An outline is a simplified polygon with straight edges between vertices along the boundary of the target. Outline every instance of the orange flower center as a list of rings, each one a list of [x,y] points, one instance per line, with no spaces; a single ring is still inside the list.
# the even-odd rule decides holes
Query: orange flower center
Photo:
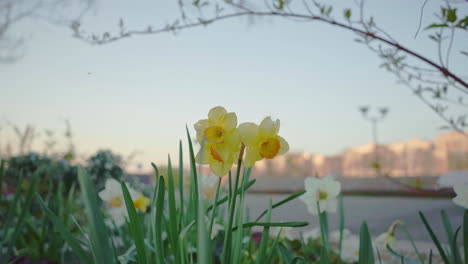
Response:
[[[216,151],[212,145],[210,148],[210,153],[213,159],[219,161],[219,162],[223,162],[222,158],[220,156]]]
[[[122,206],[123,204],[122,198],[118,196],[116,196],[109,200],[108,204],[112,207],[113,207],[117,208]]]
[[[224,129],[218,126],[211,126],[206,129],[204,133],[205,135],[205,137],[208,143],[223,143],[224,141]]]
[[[280,148],[280,141],[276,138],[268,138],[260,143],[259,148],[259,154],[262,158],[271,159],[275,157],[278,153]]]

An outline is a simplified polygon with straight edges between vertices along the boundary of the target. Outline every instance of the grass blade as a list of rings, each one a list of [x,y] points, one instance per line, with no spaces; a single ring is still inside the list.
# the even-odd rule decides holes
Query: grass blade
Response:
[[[236,204],[237,199],[236,199],[241,169],[243,153],[245,148],[246,147],[242,146],[239,155],[236,171],[234,187],[232,190],[231,196],[229,198],[228,219],[227,226],[224,239],[223,250],[223,258],[225,263],[228,263],[228,261],[232,260],[231,252],[232,250],[232,226],[233,226]],[[242,190],[242,184],[241,187]]]
[[[7,232],[10,228],[14,217],[15,211],[17,208],[20,201],[21,193],[21,188],[23,181],[23,177],[19,177],[13,198],[13,201],[7,211],[5,219],[2,226],[2,230],[4,231],[1,237],[4,238],[7,236]],[[1,243],[4,239],[0,240],[0,246],[3,244]]]
[[[468,264],[468,209],[465,209],[463,219],[463,242],[464,252],[465,264]]]
[[[414,260],[407,258],[397,252],[388,244],[387,243],[386,247],[389,252],[394,256],[400,259],[401,260],[405,261],[411,264],[418,264],[418,262]],[[424,263],[423,261],[422,263]]]
[[[447,257],[445,252],[442,247],[439,241],[428,222],[426,218],[422,212],[419,212],[420,217],[430,236],[432,240],[436,246],[445,264],[446,263],[450,263]]]
[[[379,264],[382,264],[382,261],[379,249],[378,248],[377,246],[376,249],[377,255],[379,262]],[[424,262],[419,263],[422,264],[424,264]]]
[[[211,217],[209,231],[210,235],[210,237],[213,230],[214,220],[216,216],[217,210],[217,204],[219,197],[221,182],[222,178],[220,177],[218,180],[218,182],[216,190],[215,198],[213,202],[213,211]]]
[[[343,196],[341,195],[339,195],[339,237],[339,245],[338,243],[339,256],[338,263],[341,263],[342,250],[343,232],[345,225],[345,218],[344,211]]]
[[[328,218],[327,213],[326,211],[322,212],[321,211],[320,205],[318,201],[317,202],[317,208],[319,219],[319,223],[321,235],[322,243],[321,257],[321,261],[322,263],[322,259],[328,261],[329,259],[329,250],[330,252],[328,238],[329,234],[328,225]]]
[[[452,259],[454,264],[461,264],[462,262],[461,258],[457,245],[457,240],[459,232],[461,228],[461,226],[456,229],[456,230],[452,240],[451,243],[450,243],[453,254],[452,255]]]
[[[180,206],[179,216],[180,224],[179,222],[181,229],[184,222],[185,224],[184,217],[184,182],[183,153],[182,142],[180,139],[179,144],[179,186]]]
[[[33,197],[34,193],[36,192],[36,188],[39,178],[38,174],[37,172],[33,174],[33,177],[28,190],[27,193],[26,198],[23,204],[21,204],[21,212],[17,220],[12,238],[10,238],[9,244],[12,246],[16,245],[16,242],[19,236],[25,222],[26,217],[29,215],[30,211],[31,204]],[[9,250],[11,252],[13,248],[11,246]]]
[[[454,234],[452,225],[447,214],[445,210],[441,210],[441,217],[446,235],[447,239],[447,244],[451,245],[454,238]],[[456,247],[450,247],[450,257],[455,258],[453,257],[460,256],[460,254],[459,249],[455,246]],[[459,262],[453,262],[456,263],[461,263],[461,261]]]
[[[194,221],[189,224],[183,229],[181,231],[179,235],[179,241],[178,239],[179,244],[179,248],[180,256],[181,263],[186,263],[188,262],[187,255],[189,255],[185,253],[187,253],[187,248],[185,248],[185,238],[187,234],[192,227],[195,223],[195,221]]]
[[[453,229],[447,214],[445,210],[441,210],[441,217],[446,235],[447,237],[447,241],[449,244],[452,240],[454,235]]]
[[[303,221],[305,222],[253,222],[245,223],[243,224],[243,228],[248,228],[256,226],[267,227],[303,227],[308,225],[310,223]],[[237,226],[236,226],[231,229],[234,231],[239,227]]]
[[[212,264],[212,258],[209,252],[211,247],[210,246],[209,233],[208,235],[207,228],[205,218],[203,197],[199,196],[197,217],[197,263]],[[199,192],[203,189],[203,183],[204,182],[200,181],[198,186],[196,186]]]
[[[198,212],[199,191],[198,189],[199,183],[198,185],[198,180],[196,167],[195,158],[191,137],[189,131],[187,126],[186,130],[189,148],[189,154],[191,173],[190,191],[191,197],[190,197],[192,208],[191,206],[192,212],[196,212],[193,215],[194,219],[197,219],[196,215]]]
[[[288,249],[285,247],[283,243],[279,243],[278,247],[279,249],[280,255],[283,260],[285,263],[286,264],[291,264],[291,255]]]
[[[164,263],[164,256],[162,235],[162,231],[164,211],[165,184],[164,176],[160,176],[158,182],[158,188],[155,202],[155,206],[152,208],[156,208],[155,227],[155,242],[157,263],[160,264]]]
[[[256,179],[254,179],[252,180],[245,184],[246,185],[238,189],[237,194],[239,194],[243,191],[245,191],[249,189],[256,181]],[[229,198],[228,196],[224,196],[223,198],[219,200],[216,204],[216,206],[222,205],[223,204],[229,200]],[[206,213],[207,213],[213,209],[213,205],[211,205],[206,209]]]
[[[177,252],[178,223],[176,207],[176,203],[174,181],[173,176],[172,165],[170,156],[168,156],[168,196],[169,218],[169,229],[168,231],[169,235],[169,239],[173,252]],[[176,263],[178,263],[178,254],[175,254],[176,258]]]
[[[84,168],[80,166],[78,168],[78,179],[80,184],[83,202],[84,202],[85,211],[89,225],[89,236],[94,259],[94,263],[114,263],[114,259],[112,248],[110,243],[108,231],[104,223],[103,217],[99,207],[96,192],[92,186],[89,178]]]
[[[328,246],[323,245],[321,249],[320,256],[320,262],[318,263],[323,264],[329,264],[331,263],[329,257],[328,248],[327,250]]]
[[[5,162],[7,161],[3,160],[0,160],[0,202],[2,201],[3,197],[3,195],[1,195],[3,192],[2,193],[3,187],[4,180],[3,182],[4,174]]]
[[[415,243],[413,238],[409,232],[409,231],[406,226],[407,225],[401,224],[402,227],[404,232],[405,233],[407,238],[410,242],[411,243],[414,250],[420,262],[420,263],[424,263],[424,260],[417,247]]]
[[[137,253],[137,257],[138,263],[144,264],[149,263],[147,255],[144,241],[144,237],[141,223],[140,218],[136,211],[132,198],[125,183],[121,181],[121,186],[125,203],[127,210],[130,223],[130,229],[133,240],[134,241]]]
[[[273,259],[277,253],[278,243],[278,242],[280,238],[281,229],[280,228],[279,235],[278,233],[273,243],[270,247],[270,249],[267,254],[266,261],[264,262],[269,263],[274,263]],[[239,263],[238,261],[237,263]]]
[[[60,233],[63,238],[68,244],[72,250],[73,253],[79,258],[82,263],[91,263],[91,260],[89,256],[80,244],[80,243],[72,234],[62,223],[59,219],[45,204],[41,197],[36,193],[36,197],[41,207],[54,226],[55,229]]]
[[[372,241],[368,228],[367,223],[364,221],[361,225],[360,231],[360,235],[359,256],[359,264],[373,264],[374,262],[374,257],[373,252]]]
[[[234,238],[233,253],[233,263],[240,263],[241,261],[241,257],[242,241],[244,232],[244,228],[241,228],[236,230],[236,232],[233,237]],[[238,226],[242,226],[243,222],[244,202],[244,192],[241,192],[239,200],[239,204],[237,209],[236,218],[236,223]],[[242,184],[245,183],[243,182],[245,178],[242,179]]]
[[[286,203],[299,197],[305,193],[306,192],[304,189],[303,191],[299,191],[293,194],[278,202],[272,205],[272,209],[274,209]],[[255,221],[259,221],[268,211],[268,209],[267,209],[260,214]]]
[[[265,263],[265,259],[264,261],[266,251],[267,249],[269,237],[269,225],[265,225],[263,230],[262,235],[261,241],[259,247],[256,260],[257,260],[256,263],[259,264]],[[266,221],[269,222],[271,218],[272,205],[272,201],[270,199],[270,205],[268,210],[267,215]]]

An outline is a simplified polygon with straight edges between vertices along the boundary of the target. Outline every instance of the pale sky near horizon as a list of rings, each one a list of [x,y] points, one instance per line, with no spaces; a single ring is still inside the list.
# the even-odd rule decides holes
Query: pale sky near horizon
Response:
[[[64,128],[61,118],[70,119],[78,152],[90,154],[99,149],[108,149],[126,155],[135,150],[142,151],[136,160],[148,167],[150,161],[165,163],[168,153],[176,157],[179,139],[185,140],[185,124],[193,131],[193,124],[205,117],[210,108],[221,105],[238,114],[239,122],[251,121],[260,122],[263,117],[270,115],[281,120],[281,135],[289,141],[292,151],[305,151],[313,153],[335,154],[347,147],[368,143],[371,139],[370,123],[364,121],[357,109],[359,105],[388,106],[391,112],[379,128],[381,142],[398,141],[416,137],[432,139],[442,132],[438,127],[444,123],[405,87],[397,84],[393,75],[377,67],[382,62],[363,45],[355,42],[353,34],[331,26],[318,23],[301,23],[280,19],[258,19],[252,25],[245,19],[234,19],[216,23],[207,27],[183,31],[176,35],[164,34],[132,38],[103,46],[92,46],[72,38],[69,29],[33,20],[29,20],[16,25],[13,32],[27,36],[24,57],[12,64],[0,65],[0,125],[5,128],[0,133],[0,146],[11,140],[5,133],[6,119],[21,126],[32,124],[41,130],[51,129],[61,133]],[[135,6],[124,0],[99,2],[83,20],[83,30],[100,33],[107,29],[114,31],[119,17],[124,17],[129,28],[140,27],[153,23],[159,25],[175,15],[175,7],[166,12],[167,1],[143,1]],[[436,48],[423,32],[414,40],[414,34],[418,26],[420,7],[424,1],[399,1],[369,0],[365,11],[374,14],[378,23],[404,44],[433,58],[436,54]],[[423,25],[433,21],[433,13],[438,12],[440,1],[428,1],[423,17]],[[466,75],[466,61],[454,54],[451,64],[454,70]],[[336,16],[341,18],[342,8],[355,5],[351,0],[344,5],[339,1]],[[458,35],[454,44],[468,43],[468,37]],[[39,139],[35,146],[41,148],[42,143]],[[462,4],[458,7],[466,9],[468,4]]]

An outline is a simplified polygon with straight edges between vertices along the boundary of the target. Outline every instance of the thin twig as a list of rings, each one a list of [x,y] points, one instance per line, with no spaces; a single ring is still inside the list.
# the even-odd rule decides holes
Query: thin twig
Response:
[[[468,83],[444,67],[439,65],[431,60],[418,53],[407,48],[375,34],[352,26],[341,23],[331,19],[320,16],[314,16],[303,14],[293,13],[295,14],[279,13],[275,11],[269,12],[264,12],[256,11],[254,12],[248,11],[239,12],[217,16],[218,17],[184,25],[167,26],[158,30],[154,30],[150,31],[146,30],[134,30],[128,31],[121,35],[99,40],[95,40],[84,37],[78,34],[75,37],[91,44],[105,44],[117,41],[122,39],[131,37],[133,35],[141,35],[156,34],[165,32],[169,32],[202,26],[205,26],[214,22],[239,17],[251,15],[260,16],[286,17],[303,18],[311,21],[316,20],[348,30],[384,43],[414,57],[439,70],[443,75],[451,78],[468,90]]]

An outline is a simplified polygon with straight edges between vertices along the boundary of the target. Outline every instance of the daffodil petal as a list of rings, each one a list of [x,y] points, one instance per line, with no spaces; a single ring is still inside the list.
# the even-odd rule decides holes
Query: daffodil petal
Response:
[[[454,186],[454,190],[457,195],[454,199],[453,197],[453,202],[458,205],[464,207],[468,209],[468,186],[467,184],[463,184],[461,185],[456,185]]]
[[[275,124],[275,134],[278,134],[280,129],[280,120],[278,119],[276,119]]]
[[[209,145],[205,144],[205,146],[201,149],[199,151],[196,155],[195,159],[197,163],[202,164],[208,164],[210,160],[210,150]]]
[[[99,192],[98,196],[99,196],[101,200],[106,201],[107,201],[113,198],[113,193],[107,188],[105,189],[100,192]]]
[[[238,129],[240,136],[241,139],[244,144],[249,147],[253,147],[258,145],[259,137],[258,139],[259,126],[255,124],[250,122],[246,122],[239,125]]]
[[[208,114],[208,118],[211,125],[221,125],[224,120],[225,116],[227,113],[227,112],[224,107],[218,106],[211,109]]]
[[[229,112],[231,113],[227,113],[224,118],[224,128],[226,131],[230,131],[236,128],[237,126],[237,117],[235,113],[233,112]]]
[[[144,213],[145,213],[150,202],[150,199],[142,194],[140,192],[138,200],[133,201],[133,202],[136,209]]]
[[[240,136],[237,130],[230,133],[226,133],[224,136],[224,142],[223,146],[227,149],[228,149],[232,152],[237,152],[240,150],[240,146],[241,140]]]
[[[238,154],[233,152],[230,146],[224,144],[222,145],[215,145],[214,147],[217,153],[225,163],[232,163],[234,159],[234,155]]]
[[[217,176],[221,177],[227,174],[231,168],[232,167],[232,163],[219,162],[215,161],[215,162],[210,163],[210,170]]]
[[[468,198],[468,184],[460,184],[462,185],[457,185],[453,186],[454,191],[457,195],[462,196],[467,196]]]
[[[467,197],[457,196],[451,200],[453,201],[453,202],[458,205],[467,209],[468,209],[468,201]]]
[[[265,118],[264,119],[260,124],[259,129],[259,135],[262,137],[271,137],[276,135],[276,128],[275,124],[271,118],[269,116]]]
[[[281,136],[277,136],[280,142],[280,148],[278,154],[279,155],[281,155],[289,151],[289,145],[287,141],[283,138]]]
[[[321,208],[321,212],[325,211],[330,212],[336,212],[337,206],[337,199],[335,198],[331,199],[326,200],[328,201],[319,201],[319,203]]]
[[[197,132],[198,133],[202,133],[209,127],[209,123],[208,119],[201,119],[203,120],[199,120],[194,126],[194,128]]]
[[[258,152],[258,149],[255,147],[248,147],[246,153],[244,160],[244,163],[247,168],[252,168],[256,161],[257,161],[262,159]]]

